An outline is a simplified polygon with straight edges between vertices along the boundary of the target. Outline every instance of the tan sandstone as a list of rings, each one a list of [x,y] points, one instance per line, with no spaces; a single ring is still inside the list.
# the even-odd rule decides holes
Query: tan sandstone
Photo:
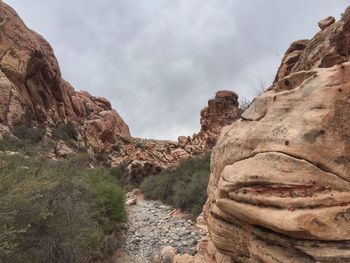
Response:
[[[242,115],[241,119],[223,129],[217,144],[212,153],[211,174],[208,189],[209,197],[203,213],[208,226],[211,240],[220,254],[230,257],[231,262],[297,263],[310,262],[350,262],[350,145],[348,132],[350,128],[350,63],[345,62],[350,52],[350,11],[347,10],[342,20],[328,26],[309,41],[303,41],[298,48],[289,49],[285,55],[273,86],[267,92],[256,98],[254,102]],[[325,65],[324,61],[331,53],[342,57],[344,61],[335,59]],[[298,50],[297,59],[289,61],[287,58],[292,50]],[[330,41],[331,36],[336,33],[338,37]]]

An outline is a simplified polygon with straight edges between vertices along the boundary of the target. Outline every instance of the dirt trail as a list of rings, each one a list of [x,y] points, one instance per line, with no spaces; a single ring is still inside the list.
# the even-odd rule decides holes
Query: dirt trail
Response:
[[[143,200],[139,199],[135,205],[127,206],[129,220],[127,226],[127,230],[124,231],[124,243],[121,249],[115,257],[114,263],[151,263],[154,256],[158,254],[163,247],[170,246],[175,247],[180,254],[186,253],[191,254],[196,253],[195,247],[198,241],[204,234],[193,227],[193,221],[175,218],[169,215],[173,208],[156,201]]]

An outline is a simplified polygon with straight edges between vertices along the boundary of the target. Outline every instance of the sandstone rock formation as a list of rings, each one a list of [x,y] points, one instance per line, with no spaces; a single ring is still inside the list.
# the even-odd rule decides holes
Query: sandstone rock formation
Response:
[[[314,36],[311,40],[300,40],[293,43],[291,45],[283,57],[282,62],[275,79],[275,83],[292,73],[304,70],[307,71],[313,68],[318,67],[326,68],[348,61],[348,57],[350,50],[350,12],[348,8],[345,12],[341,20],[340,20],[335,23],[331,23],[321,31]]]
[[[323,30],[327,28],[329,26],[335,23],[336,21],[334,17],[330,16],[328,17],[323,19],[318,22],[318,25],[321,30]]]
[[[127,166],[126,170],[129,176],[130,180],[135,182],[140,181],[143,177],[159,173],[162,169],[176,164],[182,159],[201,154],[205,152],[214,146],[222,128],[223,127],[232,123],[238,119],[240,115],[238,107],[238,95],[231,91],[218,91],[214,99],[208,100],[208,106],[201,111],[201,131],[193,136],[179,136],[178,142],[168,141],[162,141],[139,139],[135,138],[130,142],[124,142],[120,141],[112,147],[113,150],[110,155],[112,166],[119,166],[117,165]]]
[[[193,137],[198,137],[205,138],[205,146],[210,147],[214,146],[219,136],[221,130],[223,126],[229,125],[239,118],[238,100],[238,96],[235,92],[225,90],[217,91],[215,98],[208,101],[208,106],[204,108],[201,112],[201,116],[200,120],[201,126],[201,130],[199,134]]]
[[[216,93],[215,98],[208,101],[208,106],[207,106],[201,110],[200,117],[201,130],[198,134],[194,134],[192,137],[188,136],[179,136],[178,141],[179,146],[185,149],[189,153],[198,151],[202,151],[205,149],[211,148],[215,145],[218,138],[221,130],[224,126],[232,124],[235,121],[240,117],[238,98],[237,94],[231,91],[221,90]]]
[[[23,22],[12,8],[0,1],[0,28],[1,32],[0,39],[0,125],[10,127],[17,124],[26,124],[32,126],[54,126],[61,121],[74,123],[86,144],[97,150],[108,148],[116,142],[118,135],[129,140],[131,139],[129,129],[118,113],[111,108],[111,104],[105,99],[92,96],[86,92],[76,92],[71,85],[62,78],[59,66],[51,46],[37,33],[27,28]]]
[[[350,143],[349,139],[350,119],[350,62],[345,62],[350,54],[350,10],[348,9],[341,20],[325,28],[309,41],[294,42],[288,50],[283,60],[273,85],[267,92],[256,98],[252,105],[243,113],[241,119],[229,126],[224,128],[212,155],[210,179],[208,189],[209,196],[204,212],[212,241],[220,254],[230,257],[232,262],[263,262],[267,263],[316,262],[350,262]]]

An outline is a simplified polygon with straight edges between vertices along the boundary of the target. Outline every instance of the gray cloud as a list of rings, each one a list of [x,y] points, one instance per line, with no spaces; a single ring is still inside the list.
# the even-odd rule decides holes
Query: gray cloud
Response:
[[[218,89],[230,89],[235,91],[243,98],[253,98],[261,83],[270,84],[284,52],[293,40],[312,37],[318,30],[317,21],[329,15],[337,17],[345,10],[348,1],[344,0],[331,1],[327,0],[252,0],[248,1],[230,0],[98,0],[63,0],[59,1],[39,0],[23,1],[7,0],[6,2],[16,9],[28,26],[40,33],[52,44],[58,58],[64,78],[73,84],[75,88],[89,91],[93,95],[107,97],[129,125],[133,136],[152,138],[173,139],[182,134],[189,135],[199,130],[199,112]]]

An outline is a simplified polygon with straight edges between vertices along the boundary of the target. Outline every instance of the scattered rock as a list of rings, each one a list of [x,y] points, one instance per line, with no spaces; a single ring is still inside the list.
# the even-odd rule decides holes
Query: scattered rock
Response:
[[[172,217],[167,214],[173,207],[165,205],[157,201],[139,200],[137,206],[128,206],[129,220],[129,226],[128,230],[124,231],[125,241],[122,250],[115,253],[120,255],[115,262],[151,263],[156,262],[172,262],[165,260],[173,257],[176,253],[185,254],[196,254],[196,242],[202,239],[207,233],[198,230],[193,227],[191,222],[187,220]]]

